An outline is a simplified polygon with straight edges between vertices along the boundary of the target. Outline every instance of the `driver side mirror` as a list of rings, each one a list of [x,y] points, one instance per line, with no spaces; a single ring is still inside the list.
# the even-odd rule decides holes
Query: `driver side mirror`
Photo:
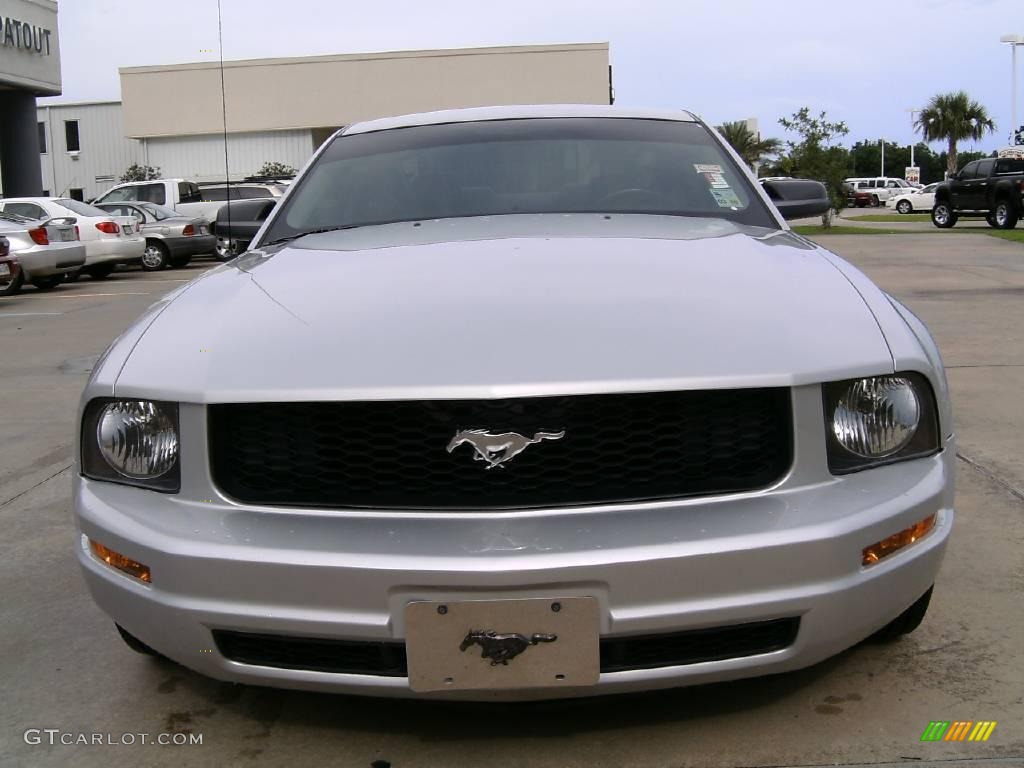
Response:
[[[832,206],[831,200],[825,185],[817,181],[802,179],[783,179],[762,182],[763,188],[782,216],[787,220],[817,216],[826,213]]]

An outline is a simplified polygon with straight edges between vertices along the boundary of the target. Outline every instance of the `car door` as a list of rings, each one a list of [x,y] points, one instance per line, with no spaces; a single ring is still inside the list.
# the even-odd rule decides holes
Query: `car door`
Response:
[[[977,168],[975,173],[976,177],[971,183],[968,189],[968,198],[971,210],[988,210],[989,206],[988,194],[987,194],[989,178],[992,174],[995,163],[995,159],[978,160]]]
[[[972,185],[976,180],[977,174],[978,161],[974,161],[967,164],[955,177],[949,181],[951,200],[955,209],[962,210],[972,210],[970,203],[970,196]]]

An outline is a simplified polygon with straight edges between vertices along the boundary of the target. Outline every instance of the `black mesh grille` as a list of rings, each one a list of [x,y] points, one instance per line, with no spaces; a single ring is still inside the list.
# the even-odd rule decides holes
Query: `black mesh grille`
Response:
[[[790,394],[788,389],[744,389],[482,400],[222,404],[209,407],[210,443],[214,481],[230,496],[248,503],[350,507],[462,509],[519,508],[670,498],[758,489],[779,480],[790,466],[792,455]],[[532,436],[539,432],[564,433],[564,438],[533,443],[507,463],[489,469],[468,443],[446,450],[457,430],[474,428]]]
[[[669,634],[602,639],[600,645],[601,672],[611,672],[676,666],[750,656],[781,650],[791,645],[797,636],[799,618],[785,618],[767,621]],[[393,642],[368,642],[258,634],[216,630],[213,634],[219,651],[226,659],[251,665],[336,673],[362,674],[389,677],[407,677],[405,644]]]

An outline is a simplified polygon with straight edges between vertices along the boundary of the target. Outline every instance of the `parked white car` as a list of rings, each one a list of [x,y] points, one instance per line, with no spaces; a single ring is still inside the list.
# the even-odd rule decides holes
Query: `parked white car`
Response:
[[[918,211],[931,211],[934,205],[935,190],[938,185],[937,181],[920,189],[914,189],[902,194],[891,197],[886,202],[886,207],[895,209],[899,214],[909,214]]]
[[[74,218],[80,240],[86,247],[86,261],[81,270],[95,279],[104,279],[110,275],[117,263],[137,260],[141,258],[145,249],[145,240],[133,218],[113,215],[96,207],[68,198],[26,197],[0,200],[0,210],[34,219]]]

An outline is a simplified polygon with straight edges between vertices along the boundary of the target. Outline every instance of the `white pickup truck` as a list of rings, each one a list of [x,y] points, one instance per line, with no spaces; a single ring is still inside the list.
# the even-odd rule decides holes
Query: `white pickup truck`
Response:
[[[204,201],[201,189],[195,182],[183,179],[161,179],[139,182],[126,182],[114,186],[95,199],[93,203],[151,202],[170,208],[183,215],[213,221],[220,207],[224,205],[224,201]]]

